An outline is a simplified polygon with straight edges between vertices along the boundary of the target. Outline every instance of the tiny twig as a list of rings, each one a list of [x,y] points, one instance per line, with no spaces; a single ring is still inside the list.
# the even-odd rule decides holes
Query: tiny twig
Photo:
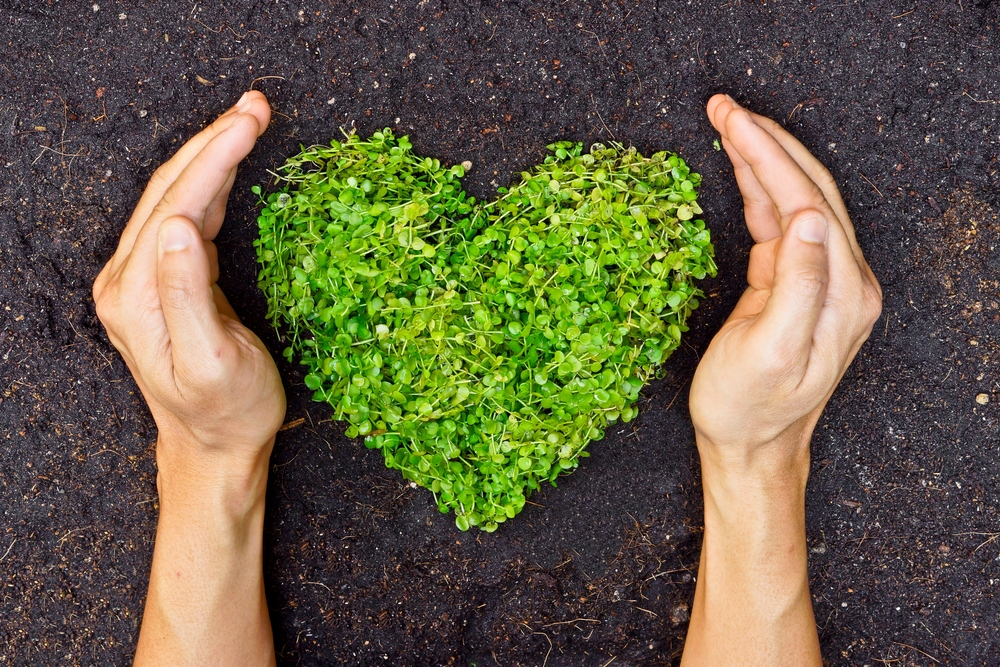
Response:
[[[917,652],[932,660],[937,664],[941,664],[939,660],[935,658],[931,655],[917,648],[907,644],[899,642],[893,642],[893,644],[916,651]]]
[[[333,591],[325,584],[321,582],[307,581],[302,583],[304,584],[302,585],[313,585],[320,586],[324,588],[329,591],[332,595]]]
[[[967,97],[971,100],[976,103],[983,104],[1000,104],[1000,100],[978,99],[972,96],[966,91],[962,94]]]
[[[63,536],[58,542],[57,546],[61,547],[63,544],[72,534],[83,531],[92,527],[92,525],[88,525],[81,528],[74,529],[66,532]]]
[[[542,626],[544,628],[561,625],[567,624],[571,624],[579,622],[588,622],[601,623],[601,621],[597,619],[581,618],[576,618],[571,620],[550,623]]]
[[[874,189],[876,193],[878,193],[881,198],[885,198],[883,194],[871,180],[859,171],[859,175]]]
[[[260,36],[259,32],[255,30],[249,30],[241,36],[233,28],[227,24],[223,24],[218,30],[214,30],[198,19],[191,19],[195,22],[201,25],[211,32],[217,34],[221,33],[223,29],[227,29],[236,37],[238,41],[246,38],[249,34],[253,33]]]
[[[111,453],[115,454],[124,459],[125,455],[115,450],[105,448],[96,452],[91,456],[96,456],[105,453]]]
[[[605,130],[606,130],[613,140],[617,140],[614,134],[608,127],[602,117],[600,113],[594,100],[593,94],[591,94],[591,100],[595,111]]]
[[[40,145],[41,151],[39,154],[31,164],[33,166],[42,156],[47,151],[54,153],[62,157],[68,157],[72,159],[85,155],[82,146],[76,154],[72,154],[57,150],[47,146]],[[67,165],[63,164],[64,168]]]
[[[681,392],[688,382],[690,380],[686,379],[679,388],[667,406],[665,411],[669,411],[678,397]]]
[[[547,640],[549,644],[549,648],[543,661],[542,667],[546,667],[549,657],[553,648],[553,645],[550,638],[547,633],[541,632],[537,632],[533,631],[532,634],[535,635],[543,635]]]
[[[295,428],[306,422],[305,418],[298,418],[293,420],[292,420],[285,423],[279,427],[278,432],[281,432]]]
[[[269,75],[265,76],[262,76],[255,79],[251,82],[250,86],[250,90],[254,90],[254,86],[258,81],[266,79],[275,79],[286,80],[285,77],[276,75]]]
[[[16,543],[17,539],[13,539],[11,543],[3,556],[4,557],[0,557],[0,563],[1,563],[6,559],[15,543]]]
[[[581,31],[589,34],[594,37],[597,41],[600,49],[606,60],[609,60],[603,46],[602,40],[600,38],[595,32],[585,29],[581,27],[580,29]]]
[[[869,533],[869,529],[867,529],[857,545],[856,548],[852,554],[852,558],[857,554],[865,540],[867,539]]]

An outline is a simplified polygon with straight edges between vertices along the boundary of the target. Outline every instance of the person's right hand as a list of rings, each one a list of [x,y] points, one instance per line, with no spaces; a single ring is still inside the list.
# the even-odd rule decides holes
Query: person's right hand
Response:
[[[749,254],[748,289],[702,358],[691,386],[690,409],[702,456],[721,465],[739,468],[752,464],[757,455],[768,451],[783,456],[808,446],[808,438],[832,392],[869,333],[881,310],[881,289],[858,247],[853,227],[837,187],[828,170],[776,122],[741,108],[727,96],[717,95],[710,100],[707,112],[732,162],[744,202],[746,222],[755,243]]]
[[[882,293],[857,244],[850,219],[831,175],[802,145],[775,122],[742,109],[726,96],[716,95],[708,103],[708,114],[732,161],[743,198],[747,226],[756,243],[750,251],[748,288],[700,361],[691,387],[690,406],[701,461],[705,508],[705,528],[694,603],[682,663],[683,667],[719,666],[820,667],[822,660],[808,585],[805,515],[805,497],[811,434],[825,404],[879,316]]]

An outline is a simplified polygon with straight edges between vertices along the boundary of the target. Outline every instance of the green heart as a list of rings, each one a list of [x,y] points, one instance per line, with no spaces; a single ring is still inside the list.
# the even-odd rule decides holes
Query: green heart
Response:
[[[365,141],[352,134],[328,147],[311,147],[289,160],[278,175],[285,189],[268,195],[258,221],[259,285],[268,297],[270,319],[286,324],[291,343],[284,356],[298,355],[309,370],[304,380],[315,400],[329,402],[336,418],[350,423],[346,433],[383,452],[386,465],[433,492],[440,511],[454,510],[460,530],[475,524],[488,532],[518,513],[539,483],[575,469],[589,441],[600,439],[607,424],[634,418],[639,390],[677,345],[701,293],[692,282],[714,273],[713,249],[696,200],[699,179],[678,156],[662,152],[645,159],[635,149],[595,144],[587,154],[579,143],[561,142],[548,146],[552,154],[493,202],[481,204],[461,190],[462,165],[444,168],[438,159],[415,157],[406,136],[396,139],[388,128]]]

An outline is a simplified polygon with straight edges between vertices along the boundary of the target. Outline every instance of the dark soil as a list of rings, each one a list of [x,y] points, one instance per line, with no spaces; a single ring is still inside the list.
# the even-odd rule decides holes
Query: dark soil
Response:
[[[418,151],[450,162],[473,161],[466,187],[483,197],[541,158],[551,139],[618,140],[645,150],[675,149],[704,176],[702,203],[717,245],[720,272],[664,378],[647,388],[637,421],[610,431],[581,467],[494,534],[459,533],[423,490],[413,490],[360,443],[346,439],[326,406],[310,402],[297,367],[285,364],[291,428],[281,433],[275,450],[266,533],[266,572],[280,665],[677,665],[693,593],[702,520],[697,461],[685,399],[698,357],[741,293],[749,244],[731,171],[702,112],[710,93],[725,90],[754,109],[778,118],[824,161],[838,179],[885,297],[884,315],[831,402],[814,439],[808,525],[812,584],[824,654],[830,665],[1000,665],[1000,381],[1000,220],[1000,1],[845,0],[839,4],[752,0],[620,3],[530,2],[336,2],[269,0],[233,3],[0,0],[0,594],[0,665],[127,665],[138,633],[156,523],[154,425],[130,376],[95,317],[89,288],[153,169],[250,85],[270,95],[275,119],[238,178],[220,244],[224,288],[245,320],[278,353],[282,346],[264,320],[265,302],[255,286],[253,197],[248,190],[303,143],[326,142],[344,125],[366,133],[387,125],[409,133]]]

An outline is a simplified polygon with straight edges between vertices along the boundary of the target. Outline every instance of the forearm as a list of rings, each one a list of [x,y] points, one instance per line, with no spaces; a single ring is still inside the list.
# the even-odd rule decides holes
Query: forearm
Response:
[[[273,641],[265,598],[262,567],[262,535],[267,468],[267,457],[248,465],[221,459],[218,454],[192,454],[192,448],[161,440],[158,444],[160,514],[148,593],[135,661],[135,665],[274,665]]]
[[[701,444],[705,506],[705,530],[693,611],[682,663],[684,667],[738,665],[801,666],[822,664],[808,585],[804,503],[808,461],[808,441],[793,450],[792,455],[782,447],[741,465],[718,461],[711,446]]]

